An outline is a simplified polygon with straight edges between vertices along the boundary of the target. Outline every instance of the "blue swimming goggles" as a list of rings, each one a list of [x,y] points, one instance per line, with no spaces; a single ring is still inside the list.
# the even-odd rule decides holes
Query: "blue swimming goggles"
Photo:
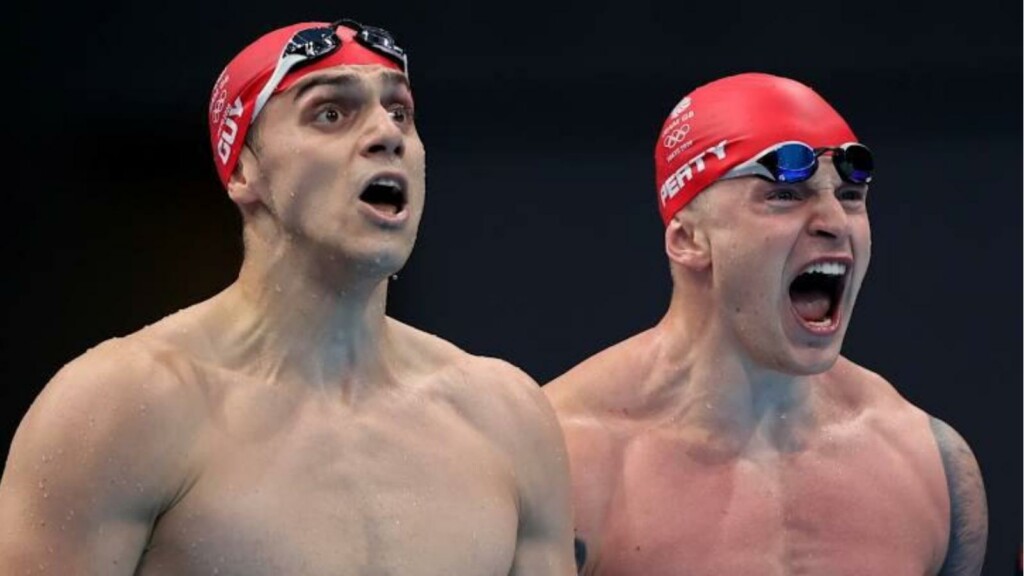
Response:
[[[864,145],[857,143],[849,143],[834,147],[824,147],[814,148],[802,142],[790,141],[774,145],[753,158],[733,168],[719,179],[727,179],[748,176],[757,176],[772,182],[791,183],[803,182],[811,178],[818,168],[818,159],[822,154],[831,153],[836,170],[844,181],[856,184],[869,184],[872,179],[874,165],[872,152]]]

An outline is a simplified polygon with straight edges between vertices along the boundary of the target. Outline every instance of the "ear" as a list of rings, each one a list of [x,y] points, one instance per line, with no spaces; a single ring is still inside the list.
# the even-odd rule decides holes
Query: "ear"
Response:
[[[228,194],[232,201],[243,207],[259,202],[261,199],[253,183],[257,181],[258,171],[258,159],[247,146],[243,146],[241,150],[234,170],[227,184]]]
[[[711,253],[710,244],[707,236],[692,213],[684,209],[677,213],[668,224],[665,233],[665,247],[666,253],[670,260],[686,268],[696,271],[703,270],[709,267],[711,263]]]

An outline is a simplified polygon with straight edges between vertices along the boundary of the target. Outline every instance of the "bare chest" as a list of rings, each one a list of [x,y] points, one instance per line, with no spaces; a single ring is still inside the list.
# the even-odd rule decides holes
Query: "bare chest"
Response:
[[[383,416],[342,424],[319,421],[309,424],[301,421],[264,437],[220,435],[188,493],[158,521],[139,573],[143,575],[174,574],[281,574],[328,575],[507,574],[515,549],[517,518],[511,469],[495,447],[466,423],[448,413],[434,414],[427,413]]]
[[[765,458],[734,457],[721,459],[696,457],[670,442],[655,441],[635,443],[626,455],[624,472],[614,488],[602,532],[597,574],[695,575],[714,574],[816,575],[929,574],[940,564],[946,537],[944,517],[931,483],[889,446],[860,441],[844,446],[801,451]]]

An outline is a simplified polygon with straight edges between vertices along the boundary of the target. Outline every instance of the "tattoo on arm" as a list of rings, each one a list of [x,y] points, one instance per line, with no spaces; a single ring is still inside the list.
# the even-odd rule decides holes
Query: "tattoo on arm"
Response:
[[[967,443],[951,426],[936,418],[931,418],[931,426],[941,457],[946,479],[950,503],[950,531],[946,559],[940,571],[940,576],[974,576],[981,573],[987,541],[988,515],[984,485],[977,462]]]
[[[581,574],[587,558],[587,548],[585,542],[577,537],[574,540],[575,559],[577,570],[577,574]]]

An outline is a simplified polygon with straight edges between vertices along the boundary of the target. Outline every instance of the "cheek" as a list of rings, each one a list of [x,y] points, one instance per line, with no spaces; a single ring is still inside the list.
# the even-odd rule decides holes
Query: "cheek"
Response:
[[[776,330],[780,302],[787,295],[781,285],[782,271],[791,248],[791,242],[763,231],[734,238],[729,242],[723,242],[720,256],[721,260],[715,281],[719,286],[721,297],[721,306],[737,333],[750,336]]]
[[[720,244],[713,256],[713,265],[716,277],[716,282],[719,286],[733,312],[739,312],[738,308],[750,308],[759,307],[758,302],[769,300],[777,290],[778,267],[773,256],[775,251],[769,243],[770,239],[761,234],[752,238],[736,239]]]
[[[425,162],[426,152],[422,142],[418,137],[414,139],[410,139],[407,148],[407,155],[411,170],[421,176],[425,173]]]
[[[858,225],[855,229],[853,237],[853,247],[855,256],[861,273],[866,273],[867,268],[871,258],[872,248],[872,240],[870,224],[865,218],[862,224]]]

